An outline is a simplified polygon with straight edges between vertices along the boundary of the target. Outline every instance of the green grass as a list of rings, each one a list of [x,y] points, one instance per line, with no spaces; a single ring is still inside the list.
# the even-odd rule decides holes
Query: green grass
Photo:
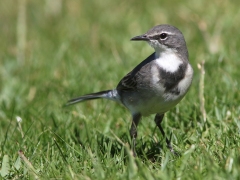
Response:
[[[5,2],[0,2],[0,30],[1,34],[0,51],[0,179],[105,179],[217,179],[240,179],[240,75],[240,56],[239,19],[240,15],[239,2],[227,1],[188,0],[184,2],[178,0],[161,2],[155,0],[139,1],[127,0],[107,1],[63,1],[61,12],[55,14],[47,13],[47,1],[27,1],[26,40],[25,59],[19,59],[17,43],[19,37],[16,30],[19,15],[17,1],[10,0]],[[133,158],[129,150],[130,138],[128,133],[131,122],[130,113],[123,107],[115,103],[104,100],[92,101],[65,108],[61,106],[70,98],[87,93],[114,88],[120,79],[153,51],[146,43],[129,41],[131,37],[145,32],[155,25],[165,23],[175,25],[182,31],[186,39],[190,56],[190,60],[195,72],[192,86],[189,92],[179,105],[166,114],[163,125],[167,135],[173,134],[172,142],[175,148],[181,153],[181,157],[173,156],[166,147],[165,142],[155,125],[152,116],[143,118],[138,129],[137,152],[139,157]],[[206,123],[200,108],[199,88],[204,91],[205,100]],[[200,88],[201,73],[196,65],[205,60],[205,70],[204,89]],[[22,121],[18,123],[15,117],[21,117]]]

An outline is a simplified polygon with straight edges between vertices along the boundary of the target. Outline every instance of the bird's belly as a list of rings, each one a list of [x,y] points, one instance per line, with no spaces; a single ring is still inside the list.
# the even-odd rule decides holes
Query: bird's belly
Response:
[[[126,96],[129,98],[125,98],[124,104],[133,114],[136,113],[141,113],[141,115],[146,116],[151,114],[160,113],[164,113],[169,110],[177,104],[182,98],[182,96],[178,95],[169,95],[165,93],[160,91],[157,93],[153,91],[149,91],[147,92],[140,92],[130,93]]]

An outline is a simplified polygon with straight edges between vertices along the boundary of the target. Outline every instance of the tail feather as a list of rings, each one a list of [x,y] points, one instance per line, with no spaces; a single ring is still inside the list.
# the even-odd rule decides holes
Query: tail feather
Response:
[[[102,98],[109,98],[109,92],[111,92],[111,90],[107,90],[103,91],[95,93],[88,94],[75,98],[74,98],[70,100],[66,103],[66,106],[72,105],[77,103],[89,100],[92,100]]]

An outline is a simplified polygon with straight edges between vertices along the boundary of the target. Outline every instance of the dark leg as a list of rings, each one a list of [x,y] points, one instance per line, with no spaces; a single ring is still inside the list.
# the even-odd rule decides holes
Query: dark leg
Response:
[[[163,137],[166,137],[166,140],[167,146],[171,152],[175,154],[175,152],[171,144],[171,140],[172,134],[170,137],[170,141],[165,135],[165,133],[161,125],[162,119],[163,121],[164,114],[156,114],[155,118],[154,120],[157,126],[161,132],[161,135],[162,133]]]
[[[141,114],[135,114],[134,116],[133,114],[132,126],[131,124],[130,134],[132,141],[132,148],[131,146],[133,153],[133,154],[136,158],[136,153],[135,149],[137,134],[137,127],[139,122],[141,118]]]

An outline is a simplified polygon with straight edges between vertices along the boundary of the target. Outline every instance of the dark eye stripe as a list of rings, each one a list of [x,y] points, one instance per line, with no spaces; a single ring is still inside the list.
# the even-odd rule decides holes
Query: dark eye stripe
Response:
[[[152,39],[159,40],[159,39],[164,40],[167,38],[168,34],[166,33],[162,33],[157,35],[152,36]]]

